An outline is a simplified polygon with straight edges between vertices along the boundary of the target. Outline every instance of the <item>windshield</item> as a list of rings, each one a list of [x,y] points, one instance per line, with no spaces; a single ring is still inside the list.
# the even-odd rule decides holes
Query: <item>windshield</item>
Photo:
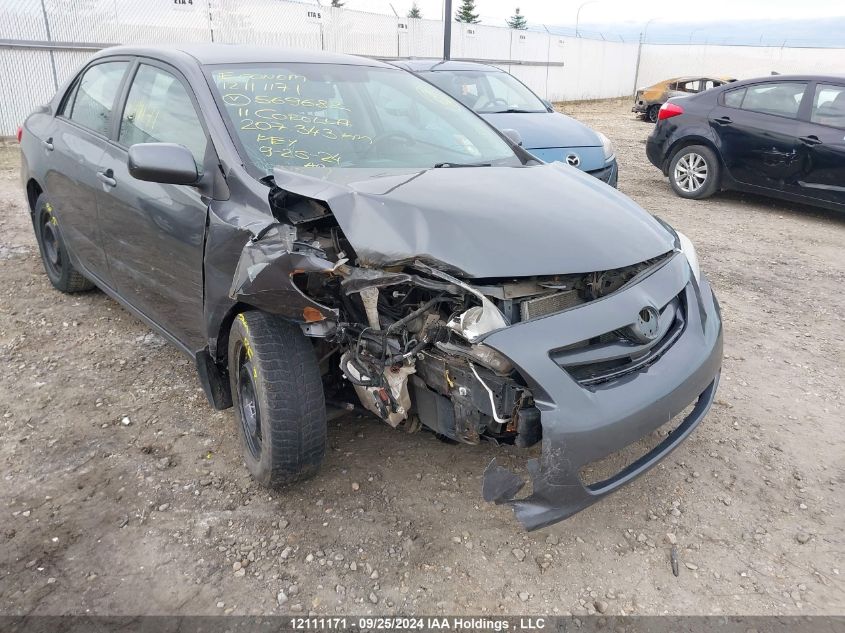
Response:
[[[510,74],[496,71],[455,71],[444,70],[423,73],[425,78],[478,113],[525,112],[547,112],[545,104],[523,84]]]
[[[412,74],[398,69],[348,65],[293,63],[252,65],[217,65],[210,67],[210,75],[233,138],[237,138],[244,160],[264,176],[271,174],[275,167],[354,168],[423,168],[471,165],[522,164],[509,145],[482,120],[445,94]]]

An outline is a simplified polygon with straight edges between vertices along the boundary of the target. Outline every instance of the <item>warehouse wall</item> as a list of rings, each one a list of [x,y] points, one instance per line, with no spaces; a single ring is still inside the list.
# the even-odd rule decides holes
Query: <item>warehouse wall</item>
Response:
[[[769,75],[773,71],[783,74],[844,74],[845,70],[845,50],[824,48],[797,48],[697,45],[659,45],[645,44],[642,50],[638,85],[645,86],[673,76],[700,75],[730,76],[740,79]]]

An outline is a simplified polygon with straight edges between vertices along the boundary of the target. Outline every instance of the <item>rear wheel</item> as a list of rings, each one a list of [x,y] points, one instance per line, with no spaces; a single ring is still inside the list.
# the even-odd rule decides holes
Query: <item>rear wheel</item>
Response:
[[[230,385],[246,466],[260,484],[270,487],[277,487],[310,477],[317,472],[325,454],[326,442],[326,414],[321,376],[312,345],[298,326],[273,315],[257,311],[248,311],[238,315],[231,326],[228,350]]]
[[[36,200],[35,209],[35,229],[43,264],[48,278],[54,287],[64,293],[72,293],[91,290],[95,285],[74,268],[70,260],[69,253],[60,233],[53,206],[43,193]]]
[[[720,164],[714,152],[708,147],[701,145],[686,146],[677,151],[670,162],[669,173],[670,184],[677,195],[690,199],[702,199],[710,196],[718,190],[720,174]]]
[[[646,117],[650,122],[655,123],[658,121],[658,117],[659,111],[661,107],[661,104],[655,104],[650,106],[649,106],[646,113]]]

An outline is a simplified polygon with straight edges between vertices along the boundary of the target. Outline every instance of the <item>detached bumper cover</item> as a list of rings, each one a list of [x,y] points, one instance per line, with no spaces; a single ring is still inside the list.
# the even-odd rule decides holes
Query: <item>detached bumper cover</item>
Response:
[[[684,255],[676,254],[666,264],[638,283],[602,299],[548,317],[521,323],[489,335],[483,342],[510,357],[530,387],[541,416],[543,440],[541,457],[527,462],[534,489],[528,497],[515,498],[525,482],[493,461],[485,472],[482,489],[485,500],[511,505],[518,520],[530,531],[562,520],[585,508],[647,471],[679,445],[703,419],[715,398],[722,358],[722,326],[717,302],[705,277],[697,285]],[[593,385],[582,385],[553,360],[553,351],[627,326],[645,306],[663,307],[679,296],[687,307],[683,332],[653,363],[613,380]],[[629,445],[673,419],[695,401],[695,407],[660,445],[610,478],[593,485],[585,485],[578,474],[582,467]]]

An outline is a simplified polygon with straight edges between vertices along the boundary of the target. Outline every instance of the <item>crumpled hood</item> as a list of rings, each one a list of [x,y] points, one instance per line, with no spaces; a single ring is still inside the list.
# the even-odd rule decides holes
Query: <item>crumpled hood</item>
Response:
[[[596,132],[578,121],[560,113],[540,112],[542,113],[514,113],[482,114],[482,117],[499,130],[506,129],[514,129],[520,133],[524,146],[527,150],[538,148],[559,148],[601,146],[601,142]]]
[[[359,258],[368,265],[383,266],[417,259],[440,262],[452,270],[470,278],[514,277],[590,272],[622,268],[671,251],[675,243],[669,232],[656,220],[621,193],[574,168],[556,163],[528,167],[439,168],[421,171],[401,170],[344,169],[296,171],[277,168],[274,175],[278,188],[326,202]]]

